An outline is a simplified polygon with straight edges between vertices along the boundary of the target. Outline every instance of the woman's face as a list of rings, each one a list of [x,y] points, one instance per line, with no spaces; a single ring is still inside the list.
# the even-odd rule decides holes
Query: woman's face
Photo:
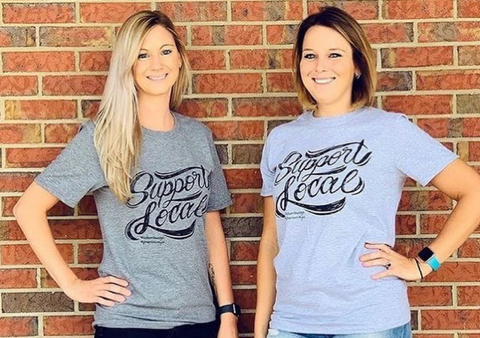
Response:
[[[182,64],[181,57],[176,47],[174,39],[171,33],[163,26],[157,25],[148,32],[142,44],[136,61],[133,67],[133,74],[138,93],[139,98],[154,97],[166,95],[169,97],[171,90],[179,75],[179,71]]]
[[[300,63],[300,71],[303,84],[316,101],[318,106],[345,105],[349,106],[351,103],[352,86],[356,68],[353,61],[353,51],[348,41],[339,33],[333,29],[326,27],[317,25],[312,27],[306,32],[303,44],[302,57]]]

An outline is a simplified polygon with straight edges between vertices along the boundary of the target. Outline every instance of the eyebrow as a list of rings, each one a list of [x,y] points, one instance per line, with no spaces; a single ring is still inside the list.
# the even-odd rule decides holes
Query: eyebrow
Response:
[[[162,45],[159,49],[161,49],[167,46],[169,46],[173,47],[175,45],[171,44],[166,44]],[[140,51],[149,51],[148,49],[142,48],[141,47]]]
[[[344,49],[340,48],[332,48],[328,50],[331,51],[339,50],[344,52],[347,53]],[[303,52],[308,51],[315,51],[312,49],[306,48],[308,49],[303,49]]]

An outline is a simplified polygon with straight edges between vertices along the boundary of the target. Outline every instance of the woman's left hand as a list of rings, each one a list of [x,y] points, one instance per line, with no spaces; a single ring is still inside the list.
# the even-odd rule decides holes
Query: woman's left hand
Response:
[[[360,259],[364,267],[381,266],[385,267],[385,271],[379,273],[372,276],[372,279],[379,279],[390,276],[394,276],[407,281],[413,281],[420,280],[421,276],[414,258],[408,258],[392,250],[392,248],[385,244],[378,244],[366,243],[365,246],[367,249],[374,250],[374,252],[362,255]],[[422,270],[423,276],[426,276],[432,269],[426,270],[422,263]]]
[[[220,338],[238,338],[238,329],[237,324],[238,320],[236,316],[232,313],[225,313],[220,316],[220,326],[217,337]]]

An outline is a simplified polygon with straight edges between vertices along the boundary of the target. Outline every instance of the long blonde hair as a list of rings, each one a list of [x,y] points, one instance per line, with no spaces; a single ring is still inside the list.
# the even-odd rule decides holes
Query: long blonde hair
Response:
[[[180,39],[171,20],[163,13],[159,11],[140,11],[127,19],[120,29],[113,49],[110,66],[102,100],[97,115],[94,119],[95,123],[94,142],[107,183],[112,191],[122,203],[126,203],[131,196],[130,183],[138,164],[141,150],[142,132],[138,117],[138,98],[132,70],[142,43],[148,32],[156,25],[162,26],[172,34],[177,49],[182,59],[182,66],[179,72],[179,76],[171,91],[170,100],[170,110],[177,110],[180,105],[183,93],[188,85],[188,62],[184,45]]]

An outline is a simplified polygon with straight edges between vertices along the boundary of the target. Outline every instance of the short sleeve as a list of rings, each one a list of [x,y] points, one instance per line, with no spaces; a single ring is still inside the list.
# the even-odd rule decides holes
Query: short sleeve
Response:
[[[101,187],[106,184],[103,173],[100,166],[97,153],[95,149],[93,140],[94,126],[93,122],[86,122],[80,129],[78,133],[61,153],[41,174],[36,177],[35,182],[69,206],[74,207],[84,195]]]
[[[269,163],[272,163],[270,146],[272,137],[272,133],[270,133],[265,142],[264,148],[263,149],[261,162],[260,167],[262,178],[262,183],[261,196],[267,197],[273,195],[274,179],[274,173],[275,168]]]
[[[405,115],[400,114],[398,115],[393,135],[395,135],[393,140],[395,155],[395,161],[397,168],[407,176],[412,178],[424,186],[426,185],[449,164],[457,158],[455,154],[414,124],[409,121]]]
[[[207,207],[207,211],[215,211],[223,209],[231,205],[232,201],[230,194],[228,190],[225,178],[213,140],[213,138],[209,130],[208,137],[209,147],[213,162],[214,165],[213,170],[209,178],[210,184],[210,193],[208,202]]]

